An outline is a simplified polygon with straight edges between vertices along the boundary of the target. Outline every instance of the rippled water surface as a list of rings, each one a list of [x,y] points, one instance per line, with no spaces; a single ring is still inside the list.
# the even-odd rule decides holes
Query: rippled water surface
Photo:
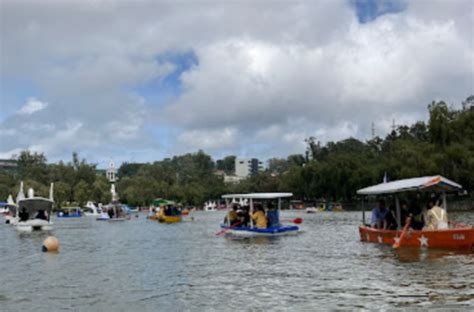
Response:
[[[67,219],[56,219],[54,234],[61,242],[59,254],[44,253],[40,251],[45,234],[20,235],[11,226],[0,224],[0,311],[50,311],[55,310],[92,311],[169,311],[282,310],[373,309],[438,308],[468,310],[474,309],[474,254],[437,250],[405,250],[395,251],[389,246],[360,242],[357,227],[360,222],[360,212],[305,214],[301,212],[283,212],[283,218],[303,217],[302,232],[299,236],[249,239],[232,239],[214,235],[224,212],[195,212],[193,221],[167,225],[146,220],[143,214],[130,221],[119,223],[97,222],[93,218]],[[474,213],[452,213],[452,219],[474,222]]]

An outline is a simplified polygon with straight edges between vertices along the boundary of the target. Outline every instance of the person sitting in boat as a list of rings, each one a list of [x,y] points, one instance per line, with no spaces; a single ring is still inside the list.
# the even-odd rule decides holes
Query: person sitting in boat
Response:
[[[433,199],[428,202],[428,210],[426,216],[426,223],[423,229],[426,230],[431,230],[448,229],[448,220],[446,211],[442,208],[436,205],[436,203]]]
[[[422,230],[424,226],[425,222],[424,217],[422,210],[417,202],[413,202],[409,210],[409,216],[411,219],[410,223],[410,227],[415,230]]]
[[[395,207],[394,205],[390,205],[387,213],[385,217],[385,220],[387,225],[386,229],[391,230],[396,230],[398,226],[397,221]]]
[[[228,224],[229,222],[230,226],[236,227],[235,226],[241,225],[242,221],[239,217],[238,213],[236,212],[240,209],[239,205],[235,204],[234,206],[233,204],[232,210],[230,210],[224,219],[224,223]]]
[[[267,218],[268,224],[267,224],[269,228],[274,227],[278,227],[280,226],[278,210],[270,203],[269,203],[267,207],[268,208],[267,213]]]
[[[388,210],[385,205],[385,201],[383,200],[379,200],[378,205],[378,206],[372,209],[371,223],[371,227],[379,229],[387,229],[387,225],[386,216],[388,212]]]
[[[36,216],[35,214],[35,219],[47,220],[47,217],[44,210],[38,210]]]
[[[251,218],[254,222],[256,228],[264,229],[267,228],[267,218],[265,214],[265,212],[262,205],[257,203],[255,212],[251,215]]]
[[[248,227],[250,223],[250,213],[249,215],[250,207],[248,206],[243,206],[241,210],[236,213],[241,221],[241,226],[244,227]]]
[[[113,208],[109,208],[107,211],[109,217],[111,220],[114,216],[114,210]]]
[[[401,227],[404,227],[410,214],[409,208],[407,203],[405,200],[401,200],[400,203],[400,213]]]
[[[26,209],[27,208],[22,208],[22,209],[19,214],[19,221],[21,222],[25,222],[29,220],[29,214]]]

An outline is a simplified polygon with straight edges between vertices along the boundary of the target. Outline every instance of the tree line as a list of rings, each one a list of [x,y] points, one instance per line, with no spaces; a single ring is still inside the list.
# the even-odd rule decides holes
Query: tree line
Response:
[[[225,184],[222,173],[233,174],[236,157],[232,155],[216,161],[203,151],[173,157],[150,163],[123,163],[118,170],[119,179],[116,186],[121,201],[133,205],[147,205],[156,197],[174,199],[186,205],[202,205],[207,199],[218,199],[223,193],[268,192],[282,191],[294,193],[294,198],[309,201],[321,199],[350,202],[355,200],[357,189],[381,182],[386,173],[391,180],[419,176],[441,174],[461,184],[471,195],[474,185],[474,96],[470,96],[463,104],[463,109],[454,109],[442,101],[432,103],[428,106],[429,122],[420,121],[410,125],[400,125],[385,137],[375,137],[366,141],[350,138],[336,142],[329,142],[323,145],[313,137],[306,139],[307,148],[305,153],[270,159],[265,170],[236,184]],[[89,200],[105,203],[110,202],[110,185],[103,172],[98,171],[95,164],[89,163],[73,152],[71,161],[48,164],[46,157],[41,153],[22,151],[17,158],[17,172],[0,172],[0,199],[5,199],[10,194],[16,194],[21,180],[25,181],[26,187],[33,187],[37,193],[47,196],[50,181],[55,183],[55,199],[58,206],[74,203],[82,205]]]

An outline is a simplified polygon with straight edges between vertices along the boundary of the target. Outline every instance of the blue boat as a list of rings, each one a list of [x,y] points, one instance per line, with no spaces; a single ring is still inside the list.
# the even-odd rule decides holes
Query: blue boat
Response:
[[[83,214],[82,213],[81,209],[78,207],[63,207],[65,208],[61,208],[61,210],[57,212],[57,217],[60,218],[75,218],[82,217]]]
[[[238,236],[248,237],[261,236],[277,236],[297,234],[299,231],[299,226],[283,226],[266,228],[264,229],[252,227],[232,227],[221,223],[221,229],[226,230],[226,233],[231,235]]]
[[[229,200],[233,203],[242,202],[248,202],[249,204],[248,210],[251,214],[254,210],[255,201],[259,201],[260,203],[267,202],[268,207],[272,201],[276,201],[276,205],[273,204],[273,218],[276,218],[272,226],[265,228],[258,228],[254,226],[231,226],[229,223],[220,225],[222,230],[218,233],[224,233],[227,235],[246,237],[265,236],[273,236],[294,235],[299,233],[299,227],[295,225],[281,225],[279,218],[282,202],[282,198],[287,198],[294,195],[291,193],[251,193],[247,194],[233,194],[223,195],[222,198],[226,200],[226,206],[229,207]],[[278,209],[275,211],[275,207]],[[298,224],[300,223],[294,222]]]

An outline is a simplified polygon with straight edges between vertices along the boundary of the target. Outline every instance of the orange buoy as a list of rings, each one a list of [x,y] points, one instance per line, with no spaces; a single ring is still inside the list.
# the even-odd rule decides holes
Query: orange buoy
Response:
[[[53,236],[48,236],[43,242],[42,251],[45,252],[58,252],[59,248],[59,241],[57,238]]]

